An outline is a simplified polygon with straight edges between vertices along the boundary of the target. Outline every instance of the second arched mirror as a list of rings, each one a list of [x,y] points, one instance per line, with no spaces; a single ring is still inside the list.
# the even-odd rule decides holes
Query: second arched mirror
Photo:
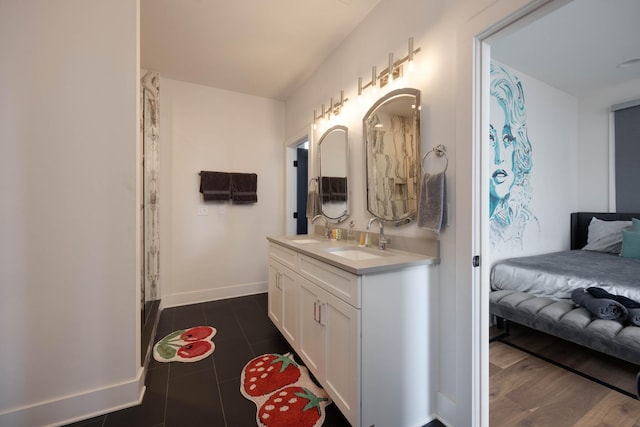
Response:
[[[393,222],[398,225],[412,221],[417,214],[419,192],[420,168],[420,91],[415,89],[405,88],[390,92],[375,103],[363,118],[366,159],[367,191],[367,209],[373,215],[386,221]]]
[[[344,126],[334,126],[327,130],[321,137],[319,141],[319,191],[321,203],[321,212],[326,218],[338,222],[344,221],[349,216],[349,160],[348,129]]]

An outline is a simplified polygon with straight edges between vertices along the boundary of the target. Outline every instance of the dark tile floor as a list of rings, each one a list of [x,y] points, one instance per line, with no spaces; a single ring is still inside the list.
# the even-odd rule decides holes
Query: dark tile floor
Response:
[[[129,408],[73,424],[72,427],[182,427],[186,426],[229,427],[255,427],[256,406],[240,394],[240,372],[248,361],[261,354],[292,352],[291,348],[267,317],[267,293],[166,309],[162,312],[154,342],[176,330],[201,325],[210,325],[218,330],[214,338],[215,350],[212,356],[195,363],[160,363],[151,359],[146,380],[146,393],[141,405]],[[327,406],[324,427],[350,426],[334,404]]]

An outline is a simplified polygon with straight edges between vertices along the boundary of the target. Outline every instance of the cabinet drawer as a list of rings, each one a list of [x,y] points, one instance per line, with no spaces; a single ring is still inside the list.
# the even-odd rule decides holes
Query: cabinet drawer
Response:
[[[312,258],[304,255],[300,255],[299,260],[299,268],[298,270],[301,275],[335,296],[356,308],[360,308],[361,304],[360,287],[360,277]]]
[[[290,268],[294,271],[298,270],[297,269],[297,253],[294,251],[279,245],[273,244],[269,244],[269,254],[273,259]]]

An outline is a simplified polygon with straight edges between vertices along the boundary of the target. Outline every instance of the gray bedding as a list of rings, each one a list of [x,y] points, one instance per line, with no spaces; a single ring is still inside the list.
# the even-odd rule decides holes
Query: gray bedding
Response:
[[[510,290],[529,293],[536,296],[553,298],[559,300],[570,299],[572,291],[577,288],[599,287],[614,295],[621,295],[636,301],[640,301],[640,259],[623,258],[615,254],[601,252],[581,250],[572,250],[548,254],[508,259],[496,263],[493,267],[491,273],[491,285],[493,290]]]

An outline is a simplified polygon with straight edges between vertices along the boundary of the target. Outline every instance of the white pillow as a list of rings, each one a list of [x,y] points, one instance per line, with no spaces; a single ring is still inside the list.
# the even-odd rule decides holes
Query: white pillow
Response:
[[[606,221],[593,217],[588,227],[588,234],[587,245],[581,249],[614,253],[620,253],[622,244],[622,231],[631,229],[632,221]]]

